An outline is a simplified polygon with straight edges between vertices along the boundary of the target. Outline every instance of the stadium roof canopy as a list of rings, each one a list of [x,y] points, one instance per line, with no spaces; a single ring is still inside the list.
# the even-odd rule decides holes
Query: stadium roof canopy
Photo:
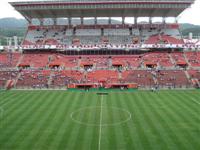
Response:
[[[66,18],[71,17],[69,18],[78,17],[176,17],[192,4],[193,4],[195,0],[56,0],[52,1],[48,0],[49,1],[38,1],[16,2],[10,2],[11,5],[27,19],[38,18]]]

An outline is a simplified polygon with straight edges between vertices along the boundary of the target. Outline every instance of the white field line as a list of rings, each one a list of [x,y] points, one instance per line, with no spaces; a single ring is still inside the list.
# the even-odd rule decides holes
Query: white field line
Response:
[[[97,110],[95,109],[100,108],[100,106],[93,106],[89,107],[84,107],[80,109],[78,109],[78,110],[71,113],[70,118],[75,122],[82,125],[93,126],[98,126],[99,128],[99,122],[98,124],[92,123],[94,124],[90,123],[85,123],[78,120],[73,117],[75,115],[73,114],[79,113],[83,110],[88,109],[93,109]],[[123,109],[116,107],[107,107],[107,109],[121,110],[123,112],[128,114],[130,116],[128,117],[122,121],[114,123],[106,124],[107,123],[102,123],[101,125],[102,127],[107,126],[113,126],[120,125],[124,123],[129,121],[130,119],[131,121],[132,115],[129,111],[125,110],[127,109]]]
[[[195,103],[200,105],[200,102],[199,102],[193,98],[192,97],[192,101],[195,102]]]
[[[101,150],[101,139],[102,125],[102,116],[103,118],[102,114],[103,116],[102,110],[103,96],[101,96],[101,102],[100,100],[101,104],[100,110],[101,108],[100,113],[100,118],[99,131],[99,139],[98,146],[98,150]]]

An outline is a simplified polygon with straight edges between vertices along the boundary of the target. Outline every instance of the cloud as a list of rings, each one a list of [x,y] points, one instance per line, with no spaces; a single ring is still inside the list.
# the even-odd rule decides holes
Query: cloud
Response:
[[[182,23],[189,23],[196,24],[200,25],[200,21],[199,17],[200,13],[200,0],[196,0],[195,2],[196,3],[192,5],[191,8],[189,8],[182,13],[179,17],[179,22]]]
[[[0,7],[1,13],[0,14],[0,18],[9,17],[24,18],[16,11],[15,11],[13,7],[8,3],[10,1],[6,0],[0,0]],[[16,1],[18,0],[14,0],[12,1]]]

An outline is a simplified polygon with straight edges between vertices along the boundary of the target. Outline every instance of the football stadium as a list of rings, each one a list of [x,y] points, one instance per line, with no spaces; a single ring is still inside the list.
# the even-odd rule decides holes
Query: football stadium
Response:
[[[21,1],[8,3],[25,18],[28,23],[26,33],[21,43],[17,44],[17,37],[14,38],[14,42],[2,47],[0,51],[0,150],[125,150],[200,150],[200,40],[193,40],[191,33],[187,39],[182,35],[177,17],[196,2],[193,0],[53,0]],[[174,22],[168,22],[168,18],[173,18]],[[147,18],[148,21],[140,21],[141,18]],[[132,20],[132,23],[127,23],[127,20]],[[158,17],[161,21],[154,21]]]

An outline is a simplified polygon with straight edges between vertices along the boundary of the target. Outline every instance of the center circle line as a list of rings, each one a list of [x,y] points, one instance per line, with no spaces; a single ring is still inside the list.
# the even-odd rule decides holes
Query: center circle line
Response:
[[[105,122],[105,124],[85,123],[76,119],[73,118],[75,117],[73,117],[75,113],[80,112],[81,110],[97,108],[101,108],[101,106],[93,106],[89,107],[84,107],[79,109],[75,111],[70,114],[70,118],[75,122],[82,125],[91,126],[113,126],[120,125],[124,123],[129,121],[130,119],[131,121],[132,116],[130,112],[124,109],[116,107],[110,106],[112,107],[105,107],[107,108],[111,108],[116,110],[120,110],[126,112],[128,115],[127,119],[124,120],[116,123],[108,123],[106,124]]]

